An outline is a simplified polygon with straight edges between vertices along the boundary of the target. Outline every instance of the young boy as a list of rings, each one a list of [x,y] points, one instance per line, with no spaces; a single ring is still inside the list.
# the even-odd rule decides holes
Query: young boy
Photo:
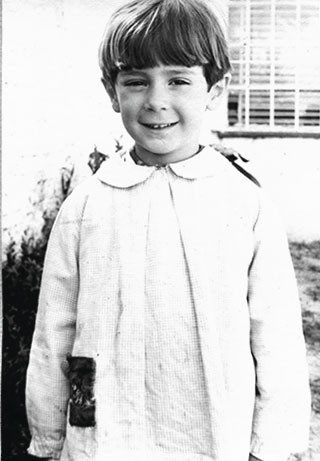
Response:
[[[204,112],[213,108],[226,87],[230,68],[226,42],[217,16],[209,4],[202,0],[135,0],[114,12],[101,45],[100,60],[104,84],[116,112],[120,112],[125,128],[134,140],[134,148],[120,160],[106,162],[92,178],[78,187],[64,203],[55,224],[48,246],[27,381],[27,408],[32,439],[29,452],[35,456],[72,461],[249,461],[286,461],[290,452],[305,449],[307,444],[309,409],[309,390],[300,310],[295,280],[286,240],[275,212],[259,187],[238,171],[213,148],[198,145]]]

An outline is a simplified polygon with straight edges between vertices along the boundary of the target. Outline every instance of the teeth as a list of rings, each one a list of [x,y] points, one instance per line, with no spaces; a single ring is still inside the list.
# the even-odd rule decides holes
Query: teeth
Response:
[[[175,124],[173,123],[169,123],[167,124],[147,124],[148,127],[155,129],[161,129],[172,126],[173,125]]]

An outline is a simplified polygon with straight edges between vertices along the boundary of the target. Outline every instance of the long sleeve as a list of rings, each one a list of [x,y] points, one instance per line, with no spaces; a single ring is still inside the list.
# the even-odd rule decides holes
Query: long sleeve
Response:
[[[79,219],[73,210],[74,199],[70,196],[64,203],[58,215],[52,230],[48,245],[43,272],[35,330],[31,349],[29,366],[27,372],[26,403],[29,426],[32,438],[28,452],[35,456],[59,459],[65,436],[67,404],[69,396],[69,383],[63,371],[63,365],[67,354],[71,352],[75,333],[76,306],[78,293],[78,237]]]
[[[251,319],[251,348],[256,367],[256,399],[252,433],[251,453],[263,461],[286,461],[290,453],[300,452],[308,448],[308,441],[310,410],[310,395],[304,338],[302,330],[301,311],[295,277],[286,237],[273,207],[262,197],[260,212],[255,227],[255,254],[250,268],[248,297]]]

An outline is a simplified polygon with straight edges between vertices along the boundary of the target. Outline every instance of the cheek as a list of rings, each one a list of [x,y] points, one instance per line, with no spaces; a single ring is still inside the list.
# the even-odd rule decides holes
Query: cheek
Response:
[[[121,115],[122,123],[125,128],[129,133],[130,134],[132,134],[133,120],[132,116],[130,116],[130,114],[125,111],[121,111],[120,113]]]
[[[120,107],[120,111],[123,122],[124,121],[130,120],[132,117],[132,106],[125,101],[121,100],[119,102]]]
[[[188,115],[189,123],[192,123],[192,125],[198,125],[201,123],[205,116],[207,105],[207,101],[205,98],[201,98],[201,96],[200,96],[199,100],[195,99],[188,105],[187,111]]]
[[[120,111],[120,113],[122,121],[124,127],[130,135],[134,135],[136,133],[137,129],[137,124],[138,116],[136,112],[132,106],[128,105],[122,105]]]
[[[121,115],[123,120],[127,120],[129,121],[135,118],[137,115],[139,111],[139,106],[136,101],[132,98],[121,98],[119,102],[120,106]]]
[[[195,118],[201,118],[202,114],[206,109],[209,100],[209,96],[208,93],[204,92],[199,92],[197,91],[190,95],[188,99],[185,103],[185,107],[188,112],[189,113],[193,114]]]

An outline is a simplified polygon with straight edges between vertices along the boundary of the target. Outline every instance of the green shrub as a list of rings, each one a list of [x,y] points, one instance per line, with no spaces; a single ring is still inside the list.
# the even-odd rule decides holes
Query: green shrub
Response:
[[[18,251],[14,241],[11,241],[7,248],[6,255],[6,260],[3,265],[3,354],[2,377],[2,455],[4,460],[10,460],[14,456],[26,451],[30,439],[25,410],[25,378],[29,357],[29,353],[34,326],[44,257],[49,234],[55,217],[56,212],[44,214],[44,222],[40,236],[36,237],[28,231],[24,233]]]
[[[42,212],[43,223],[39,236],[30,230],[24,232],[18,246],[12,238],[6,249],[5,253],[6,257],[2,267],[3,297],[3,351],[2,374],[2,459],[6,461],[22,459],[33,459],[25,456],[30,440],[25,407],[25,395],[26,373],[29,360],[29,354],[35,322],[43,265],[48,240],[54,220],[61,205],[69,192],[74,169],[71,165],[61,168],[61,193],[54,197],[51,211],[46,210]],[[41,210],[44,206],[44,191],[45,179],[38,182],[40,187],[38,202],[34,205]]]

